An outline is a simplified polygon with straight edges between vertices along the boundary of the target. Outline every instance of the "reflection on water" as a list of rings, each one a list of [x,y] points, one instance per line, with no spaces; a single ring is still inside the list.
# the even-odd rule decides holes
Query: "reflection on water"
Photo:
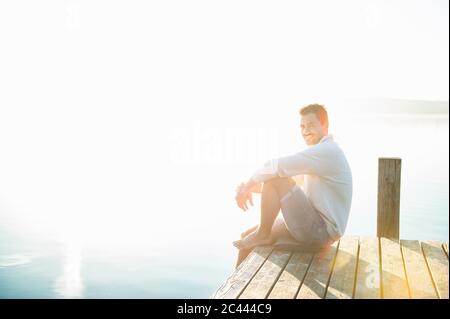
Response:
[[[13,254],[11,255],[7,255],[1,256],[0,254],[0,268],[10,267],[28,264],[31,261],[32,257],[30,256],[18,254]]]
[[[56,279],[55,286],[55,292],[57,296],[64,298],[82,298],[83,285],[81,271],[82,251],[80,243],[75,240],[71,240],[73,241],[68,242],[66,247],[63,253],[63,269],[61,275]]]

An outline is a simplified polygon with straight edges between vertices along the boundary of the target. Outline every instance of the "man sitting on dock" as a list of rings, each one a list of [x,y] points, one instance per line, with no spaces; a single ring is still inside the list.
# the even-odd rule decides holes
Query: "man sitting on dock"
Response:
[[[319,104],[311,104],[300,109],[301,121],[301,133],[308,147],[304,150],[289,156],[285,156],[266,162],[263,168],[257,170],[246,183],[241,183],[236,190],[237,194],[235,198],[239,207],[246,212],[249,203],[253,206],[252,193],[261,193],[261,215],[259,224],[242,233],[241,238],[233,243],[239,250],[237,265],[241,263],[255,246],[289,243],[297,245],[305,251],[318,251],[340,238],[343,234],[346,227],[352,199],[352,177],[350,168],[343,151],[328,132],[328,116],[326,108]],[[281,208],[282,214],[278,214]]]

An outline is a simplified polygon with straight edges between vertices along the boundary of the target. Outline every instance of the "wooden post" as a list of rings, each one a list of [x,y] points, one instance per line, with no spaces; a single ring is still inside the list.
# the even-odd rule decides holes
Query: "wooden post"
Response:
[[[401,166],[401,158],[379,158],[378,169],[378,188],[377,211],[377,237],[384,237],[394,239],[399,239],[399,221],[400,199],[400,188]]]

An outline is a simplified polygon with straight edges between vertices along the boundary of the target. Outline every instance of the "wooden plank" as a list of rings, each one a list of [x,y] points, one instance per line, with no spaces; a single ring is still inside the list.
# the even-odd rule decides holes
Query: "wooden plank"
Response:
[[[327,299],[352,299],[353,294],[355,279],[358,254],[359,237],[347,236],[340,239],[339,248],[337,252],[336,259],[330,281],[327,291],[326,296]]]
[[[434,241],[423,241],[421,244],[424,255],[426,259],[429,270],[436,290],[437,290],[438,296],[442,299],[449,299],[449,269],[448,258],[445,253],[440,242]]]
[[[400,245],[399,241],[385,238],[380,238],[381,264],[381,285],[382,297],[386,299],[406,299],[410,297],[401,251]]]
[[[378,177],[378,187],[377,210],[377,236],[395,239],[399,239],[399,229],[400,195],[401,173],[401,158],[379,158]]]
[[[213,298],[222,299],[236,299],[253,277],[259,269],[263,264],[272,251],[272,247],[266,246],[258,246],[253,250],[226,281],[216,292],[213,296]]]
[[[309,253],[305,253],[295,252],[291,257],[289,261],[278,280],[274,286],[267,299],[294,299],[302,283],[313,258],[314,254]]]
[[[434,298],[438,298],[437,293],[434,287],[421,249],[420,244],[417,240],[401,240],[401,246],[406,272],[411,298],[417,299]]]
[[[380,287],[380,275],[379,252],[379,243],[378,238],[372,238],[364,237],[360,239],[359,254],[357,270],[357,275],[355,289],[354,298],[359,299],[376,299],[381,298]]]
[[[239,297],[239,299],[262,299],[266,298],[275,283],[285,267],[292,253],[286,250],[274,250],[270,255],[266,261],[253,278]]]
[[[338,245],[339,242],[335,242],[328,250],[325,254],[316,254],[307,273],[303,283],[301,286],[296,298],[299,299],[313,299],[324,298],[333,266]]]

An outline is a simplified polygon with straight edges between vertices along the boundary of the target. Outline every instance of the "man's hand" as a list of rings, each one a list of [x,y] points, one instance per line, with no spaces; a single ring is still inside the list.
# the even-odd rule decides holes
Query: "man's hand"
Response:
[[[236,192],[236,194],[235,199],[237,203],[238,207],[245,211],[249,209],[247,202],[248,201],[253,207],[254,205],[252,199],[252,187],[249,187],[248,183],[242,183],[237,187]]]
[[[240,191],[235,197],[238,207],[245,211],[248,210],[249,206],[248,208],[247,200],[253,207],[252,197],[252,193],[247,191]]]

